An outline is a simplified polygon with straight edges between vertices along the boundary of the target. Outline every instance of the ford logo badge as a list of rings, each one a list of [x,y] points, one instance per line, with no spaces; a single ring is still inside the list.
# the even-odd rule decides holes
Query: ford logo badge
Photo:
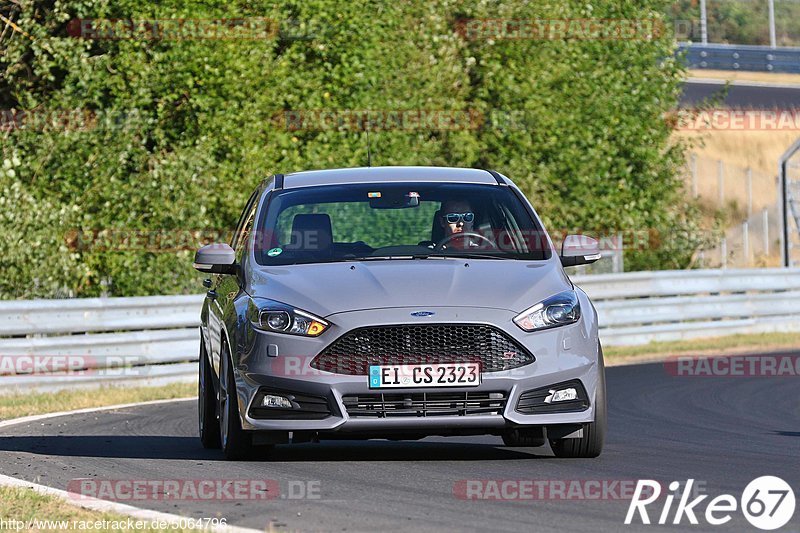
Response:
[[[411,316],[416,317],[429,317],[435,315],[435,312],[427,311],[417,311],[410,313]]]

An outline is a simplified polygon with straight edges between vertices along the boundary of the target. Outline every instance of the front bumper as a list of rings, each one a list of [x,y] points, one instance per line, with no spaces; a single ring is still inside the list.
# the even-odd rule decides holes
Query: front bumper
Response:
[[[410,313],[419,309],[399,308],[340,313],[326,317],[333,325],[319,339],[262,332],[254,333],[248,346],[240,348],[236,376],[239,407],[243,429],[268,431],[360,433],[378,434],[395,431],[417,431],[422,434],[445,434],[449,432],[470,431],[490,433],[521,425],[543,426],[586,423],[594,420],[594,399],[602,367],[599,363],[597,331],[592,315],[586,313],[576,324],[528,334],[512,323],[514,313],[500,309],[442,307],[426,309],[435,312],[433,316],[421,319],[411,317]],[[318,370],[309,366],[315,356],[341,335],[355,328],[374,325],[419,324],[424,322],[442,324],[468,323],[489,324],[501,329],[529,350],[537,358],[533,363],[511,370],[483,373],[481,385],[472,387],[369,389],[367,376],[335,374]],[[504,393],[505,405],[494,414],[478,414],[374,417],[350,416],[343,398],[355,395],[373,395],[382,393],[393,395],[431,393]],[[541,414],[523,414],[515,410],[521,394],[528,391],[575,379],[580,380],[589,400],[589,407],[579,411]],[[331,413],[323,418],[265,418],[253,415],[254,399],[266,390],[326,399]],[[586,300],[585,309],[591,306]]]

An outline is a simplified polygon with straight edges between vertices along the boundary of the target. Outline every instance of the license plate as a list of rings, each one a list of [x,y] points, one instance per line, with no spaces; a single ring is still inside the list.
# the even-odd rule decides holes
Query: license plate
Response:
[[[400,365],[370,365],[369,370],[369,388],[441,387],[462,387],[479,385],[481,380],[480,367],[479,363],[446,363],[442,364]]]

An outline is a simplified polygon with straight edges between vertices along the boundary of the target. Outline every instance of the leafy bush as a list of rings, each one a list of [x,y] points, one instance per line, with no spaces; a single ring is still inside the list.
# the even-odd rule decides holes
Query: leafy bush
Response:
[[[326,0],[210,3],[197,0],[144,4],[134,0],[18,0],[0,10],[20,31],[7,30],[0,41],[0,109],[23,109],[30,113],[23,126],[2,133],[0,160],[13,160],[13,172],[3,174],[2,240],[6,256],[0,298],[39,297],[62,291],[80,296],[180,293],[198,288],[198,276],[191,270],[191,248],[203,240],[194,233],[231,230],[250,191],[268,174],[315,168],[362,166],[366,160],[365,134],[357,129],[288,129],[281,113],[294,110],[436,110],[468,112],[481,119],[467,128],[385,128],[371,133],[373,165],[445,165],[494,168],[513,178],[532,200],[550,229],[579,228],[586,231],[654,229],[662,234],[693,233],[696,218],[685,201],[678,175],[684,148],[670,144],[670,127],[662,118],[677,102],[682,74],[669,33],[645,40],[517,39],[471,39],[458,31],[459,20],[479,18],[538,19],[663,19],[665,0],[503,2],[498,6],[483,1],[331,2]],[[279,23],[279,31],[269,39],[85,39],[72,37],[79,19],[209,19],[266,17]],[[94,239],[75,247],[75,235],[93,235],[102,230],[121,235],[131,231],[165,233],[188,245],[185,250],[109,249]],[[687,266],[697,239],[682,247],[631,251],[625,265],[642,268]]]

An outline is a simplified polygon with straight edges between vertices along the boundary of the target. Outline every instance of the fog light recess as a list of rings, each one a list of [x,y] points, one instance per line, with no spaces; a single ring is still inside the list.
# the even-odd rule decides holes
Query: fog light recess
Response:
[[[580,380],[570,380],[570,381],[554,384],[549,386],[523,392],[520,397],[516,406],[516,411],[523,414],[537,414],[584,411],[589,408],[590,403],[585,389]]]

